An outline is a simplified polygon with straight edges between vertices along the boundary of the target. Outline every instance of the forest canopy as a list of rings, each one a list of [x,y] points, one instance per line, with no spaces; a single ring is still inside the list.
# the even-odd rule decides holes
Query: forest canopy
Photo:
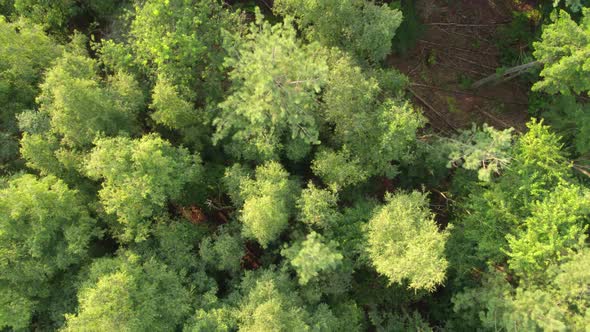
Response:
[[[95,0],[87,1],[0,0],[0,331],[584,331],[590,328],[590,100],[590,1],[496,1],[492,9],[486,1],[284,0]]]

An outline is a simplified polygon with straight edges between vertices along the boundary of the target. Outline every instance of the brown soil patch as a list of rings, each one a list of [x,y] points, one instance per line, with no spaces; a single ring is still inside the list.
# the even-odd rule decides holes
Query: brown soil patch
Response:
[[[518,10],[510,0],[503,1],[493,0],[416,0],[416,4],[424,30],[414,49],[404,56],[391,56],[388,60],[388,64],[395,67],[408,76],[412,82],[411,91],[415,96],[415,105],[421,105],[433,129],[448,134],[462,128],[470,127],[472,123],[487,123],[498,128],[513,127],[522,131],[528,118],[527,107],[529,87],[515,80],[494,86],[485,86],[475,90],[470,89],[471,83],[494,73],[500,67],[498,50],[496,44],[498,28],[512,20],[512,10]]]

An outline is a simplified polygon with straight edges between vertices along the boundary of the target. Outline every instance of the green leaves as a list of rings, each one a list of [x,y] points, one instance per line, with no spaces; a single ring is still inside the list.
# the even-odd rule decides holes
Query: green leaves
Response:
[[[189,292],[183,288],[177,275],[167,269],[161,262],[154,260],[148,260],[142,263],[138,257],[130,253],[120,258],[98,260],[92,265],[88,279],[84,283],[79,291],[78,298],[80,305],[78,313],[66,315],[67,322],[63,331],[104,331],[108,330],[141,331],[149,330],[156,331],[166,331],[173,330],[180,324],[182,319],[189,312]]]
[[[38,179],[32,175],[24,175],[9,181],[8,187],[0,190],[0,271],[0,294],[0,326],[18,329],[26,328],[29,324],[29,320],[40,300],[48,297],[52,287],[51,283],[56,276],[86,258],[90,240],[98,234],[95,227],[96,221],[90,217],[87,209],[79,197],[77,192],[68,188],[63,182],[52,176]]]
[[[294,182],[288,178],[289,175],[278,162],[270,162],[261,166],[256,169],[255,179],[244,178],[240,185],[241,196],[245,199],[243,207],[241,211],[241,219],[244,224],[243,231],[243,235],[247,238],[251,238],[255,239],[265,248],[272,242],[277,239],[282,232],[286,229],[290,217],[294,209],[296,191],[297,189]]]
[[[361,0],[314,0],[310,1],[300,0],[277,0],[272,9],[281,14],[292,15],[297,19],[297,23],[302,27],[310,40],[320,42],[324,45],[332,47],[339,47],[356,55],[361,59],[376,62],[383,60],[390,52],[392,40],[396,30],[402,22],[402,13],[385,5],[378,6],[372,2]]]
[[[82,55],[66,53],[48,73],[45,81],[41,86],[42,92],[38,99],[40,106],[40,111],[49,115],[51,126],[53,133],[63,136],[64,144],[73,147],[88,147],[94,139],[100,135],[114,136],[122,132],[133,133],[137,131],[136,117],[143,104],[143,95],[137,84],[131,76],[122,72],[117,73],[106,82],[101,82],[96,72],[96,61]]]
[[[107,213],[115,213],[123,227],[122,233],[118,234],[123,241],[142,241],[149,234],[151,222],[150,218],[164,210],[169,200],[175,200],[180,198],[185,184],[198,182],[202,173],[201,159],[198,154],[191,155],[186,149],[176,148],[156,135],[148,135],[134,141],[124,137],[98,139],[95,143],[96,147],[92,151],[85,166],[87,175],[94,179],[104,179],[102,188],[99,192],[100,200]]]
[[[322,236],[312,231],[302,242],[299,242],[288,248],[282,250],[281,254],[287,258],[297,273],[300,285],[305,285],[311,280],[318,276],[319,272],[334,270],[341,263],[343,256],[336,250],[336,243],[332,241],[327,243]]]
[[[229,152],[240,158],[262,161],[276,159],[291,145],[306,146],[319,143],[319,128],[321,120],[318,116],[319,104],[317,100],[320,91],[326,80],[328,69],[325,52],[316,42],[305,46],[296,39],[296,33],[289,19],[285,23],[272,26],[268,23],[252,24],[248,35],[236,45],[225,65],[232,67],[230,74],[232,85],[230,94],[224,102],[220,104],[222,112],[213,122],[217,129],[214,138],[215,143],[229,137]],[[297,149],[300,153],[286,155],[291,159],[301,159],[308,151]]]
[[[456,138],[445,140],[450,150],[448,167],[459,166],[469,170],[477,170],[479,180],[488,182],[492,180],[492,175],[497,175],[505,167],[510,163],[510,151],[512,147],[512,128],[501,131],[497,130],[485,123],[480,131],[474,124],[471,130],[463,130]]]
[[[391,283],[400,283],[407,282],[409,287],[416,290],[421,289],[432,291],[444,281],[448,263],[444,256],[445,243],[449,235],[448,229],[440,233],[428,206],[428,202],[425,195],[417,192],[408,193],[401,193],[386,196],[386,203],[370,220],[367,229],[368,245],[367,250],[372,263],[377,271],[388,278]]]
[[[590,54],[590,9],[584,9],[582,18],[579,24],[572,20],[569,14],[564,11],[560,11],[552,16],[553,23],[544,27],[542,41],[534,43],[535,50],[533,54],[537,60],[543,63],[545,67],[540,74],[543,80],[536,83],[533,87],[533,91],[544,91],[551,94],[561,93],[566,95],[574,93],[579,94],[590,91],[590,81],[588,73],[590,69],[590,63],[588,59]]]

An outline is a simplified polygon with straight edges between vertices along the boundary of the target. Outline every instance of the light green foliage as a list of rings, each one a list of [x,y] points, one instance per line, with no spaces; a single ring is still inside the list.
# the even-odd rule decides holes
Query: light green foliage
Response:
[[[107,43],[107,48],[101,51],[106,55],[106,60],[120,65],[130,59],[147,71],[154,79],[163,74],[178,91],[180,98],[204,107],[210,101],[217,101],[221,98],[223,74],[221,68],[226,52],[221,46],[223,41],[222,30],[234,31],[239,25],[238,17],[223,8],[220,1],[210,0],[150,0],[135,5],[136,16],[131,25],[129,44],[130,50],[124,50],[125,55],[120,54],[120,47],[113,43]]]
[[[235,164],[230,167],[226,168],[222,182],[225,190],[230,198],[232,202],[235,207],[243,207],[245,197],[242,197],[240,186],[241,186],[241,181],[248,178],[252,175],[252,171],[246,167],[240,164]]]
[[[310,328],[306,321],[308,314],[305,310],[298,302],[297,296],[294,296],[293,288],[283,275],[265,271],[254,280],[246,279],[242,284],[246,295],[240,307],[239,316],[239,330],[247,332],[270,331],[308,331]]]
[[[407,193],[400,193],[386,196],[386,203],[370,220],[367,228],[368,244],[367,250],[371,260],[377,271],[388,278],[391,283],[401,283],[407,281],[410,288],[432,291],[444,281],[448,263],[444,255],[445,244],[448,236],[448,231],[440,232],[428,207],[428,201],[425,195],[418,192]]]
[[[266,160],[279,158],[285,150],[290,159],[300,159],[307,154],[310,144],[319,144],[318,136],[321,120],[318,116],[319,105],[318,94],[325,83],[328,70],[325,53],[318,43],[303,45],[296,37],[296,32],[288,18],[284,23],[271,26],[258,12],[256,23],[251,25],[248,34],[239,41],[235,40],[225,66],[231,67],[230,77],[232,86],[229,96],[220,106],[222,110],[219,116],[214,120],[217,130],[214,140],[218,142],[227,137],[230,141],[228,148],[233,155],[250,160]]]
[[[557,262],[583,247],[586,239],[585,233],[587,228],[585,224],[590,213],[590,193],[573,184],[566,186],[558,186],[545,200],[533,202],[530,208],[531,212],[530,216],[523,221],[519,228],[515,231],[515,235],[507,234],[509,248],[508,253],[510,267],[519,274],[527,276],[543,273],[550,264]]]
[[[528,123],[529,130],[526,134],[520,137],[514,148],[512,161],[509,167],[496,183],[491,184],[487,189],[480,190],[471,195],[465,203],[464,207],[468,212],[464,214],[461,223],[466,230],[466,237],[471,239],[477,245],[476,254],[482,261],[489,261],[500,262],[506,259],[503,250],[507,248],[506,235],[524,226],[524,222],[531,214],[531,209],[534,201],[542,201],[551,194],[558,185],[567,181],[570,176],[570,164],[562,153],[559,137],[549,131],[548,127],[536,121]]]
[[[273,8],[277,13],[295,16],[299,25],[303,28],[309,40],[316,40],[327,46],[335,46],[351,52],[360,58],[376,62],[383,60],[389,53],[392,45],[392,41],[396,30],[402,22],[402,13],[398,10],[392,9],[386,5],[376,5],[372,1],[358,0],[276,0]]]
[[[353,158],[346,147],[339,151],[334,151],[326,149],[320,150],[316,155],[311,167],[314,173],[321,178],[324,183],[334,190],[342,189],[346,187],[355,185],[364,182],[368,177],[366,170],[361,166],[358,158]]]
[[[191,155],[186,149],[173,147],[170,143],[155,135],[147,135],[139,139],[133,140],[125,137],[109,138],[103,138],[95,141],[96,146],[92,151],[85,166],[87,175],[94,179],[103,179],[102,188],[99,192],[99,198],[107,213],[116,214],[120,223],[124,226],[124,234],[119,234],[124,241],[134,240],[139,241],[143,240],[149,233],[151,223],[150,218],[164,209],[169,200],[175,200],[179,199],[186,184],[198,182],[202,172],[201,160],[198,154]]]
[[[39,26],[23,21],[8,23],[4,17],[0,16],[0,45],[4,45],[0,49],[0,125],[3,129],[2,142],[3,150],[0,156],[0,164],[9,162],[16,157],[16,136],[17,129],[15,115],[23,111],[34,107],[35,97],[38,93],[38,84],[44,71],[54,59],[58,57],[62,50],[54,41],[47,37]],[[0,169],[4,166],[0,165]]]
[[[320,272],[334,270],[341,263],[343,256],[336,249],[337,244],[333,241],[328,242],[324,240],[322,236],[314,232],[307,235],[305,240],[296,243],[292,246],[281,251],[281,254],[287,258],[297,273],[300,285],[305,285],[311,280],[315,279]]]
[[[42,92],[38,99],[41,112],[49,114],[52,131],[57,134],[63,136],[63,140],[66,145],[74,147],[82,147],[90,145],[95,138],[100,135],[116,135],[122,132],[133,133],[137,130],[136,117],[143,104],[143,95],[137,84],[132,77],[124,73],[120,72],[111,77],[106,82],[102,82],[97,75],[95,61],[85,56],[66,53],[48,73],[45,81],[41,86]]]
[[[219,233],[211,237],[207,237],[201,241],[199,249],[199,254],[204,261],[217,269],[217,270],[235,272],[239,271],[241,266],[241,259],[244,255],[244,244],[242,239],[237,235],[230,234],[226,229],[222,229]]]
[[[183,283],[190,283],[194,290],[207,290],[211,287],[209,278],[205,277],[201,267],[202,265],[199,258],[196,253],[199,241],[206,235],[206,229],[184,221],[169,220],[165,218],[156,220],[152,227],[151,237],[144,241],[132,244],[132,250],[142,257],[153,257],[166,264],[169,269],[177,274],[182,279]]]
[[[553,94],[559,93],[566,94],[579,94],[590,90],[589,60],[590,50],[590,9],[582,9],[583,17],[578,25],[564,10],[552,15],[552,23],[544,27],[541,41],[534,43],[535,50],[534,57],[545,65],[540,75],[543,79],[533,85],[533,91],[543,91]]]
[[[39,301],[49,296],[52,281],[58,274],[66,272],[69,267],[80,262],[86,257],[90,239],[97,234],[95,230],[95,220],[89,216],[87,209],[79,198],[77,192],[68,188],[63,182],[52,176],[38,179],[32,175],[25,175],[8,181],[8,186],[0,190],[0,271],[0,326],[21,329],[27,327]]]
[[[480,129],[474,124],[471,130],[462,130],[456,138],[445,140],[452,152],[448,155],[449,161],[447,167],[462,167],[468,170],[478,171],[478,178],[482,181],[490,182],[493,174],[499,174],[501,170],[509,164],[510,160],[510,151],[512,147],[512,135],[513,129],[508,129],[500,131],[486,124]]]
[[[453,300],[455,311],[459,312],[473,320],[480,320],[483,327],[487,329],[498,329],[502,328],[508,331],[540,330],[553,331],[582,331],[588,327],[590,322],[590,297],[586,291],[589,286],[590,275],[587,268],[590,261],[590,252],[587,248],[579,253],[570,257],[569,261],[559,265],[550,267],[547,271],[547,275],[541,284],[524,284],[513,290],[503,274],[495,273],[487,276],[480,288],[469,289],[462,293],[455,296]]]
[[[377,80],[367,76],[362,72],[360,67],[354,65],[349,58],[344,57],[338,60],[333,64],[328,85],[324,96],[326,121],[334,125],[333,142],[344,146],[350,153],[354,159],[358,159],[361,166],[368,175],[385,175],[391,177],[395,176],[397,171],[390,162],[404,159],[411,159],[410,147],[415,140],[415,132],[426,123],[424,117],[413,109],[409,103],[398,100],[392,100],[388,99],[382,102],[378,98],[381,92]]]
[[[297,203],[297,207],[299,210],[299,220],[304,223],[313,228],[328,229],[336,223],[340,215],[338,211],[338,196],[336,192],[325,189],[320,189],[310,182],[307,188],[303,190],[301,195]],[[335,165],[331,164],[333,168]]]
[[[208,132],[200,125],[203,123],[202,114],[194,109],[190,102],[183,99],[179,94],[176,87],[166,79],[160,77],[155,85],[152,96],[153,100],[150,106],[155,112],[151,114],[152,119],[157,123],[165,126],[171,129],[179,130],[187,142],[194,142],[204,138],[198,136]]]
[[[23,158],[27,160],[27,166],[33,169],[40,171],[41,174],[46,175],[50,174],[61,175],[63,167],[55,155],[55,153],[59,148],[59,142],[57,138],[51,135],[45,135],[24,133],[20,141],[20,152]]]
[[[247,178],[242,180],[240,185],[241,195],[246,200],[241,211],[241,219],[243,223],[243,235],[247,238],[251,238],[255,239],[265,248],[273,241],[277,239],[282,232],[287,228],[290,216],[292,215],[294,209],[297,186],[295,182],[289,179],[289,175],[278,162],[269,162],[256,168],[255,179],[251,179]]]
[[[63,331],[168,331],[173,330],[179,325],[190,310],[189,301],[189,292],[183,288],[177,275],[169,270],[159,261],[152,259],[141,262],[138,256],[130,253],[124,257],[100,259],[92,265],[88,278],[82,285],[78,293],[79,305],[79,311],[75,314],[66,315],[67,324]]]

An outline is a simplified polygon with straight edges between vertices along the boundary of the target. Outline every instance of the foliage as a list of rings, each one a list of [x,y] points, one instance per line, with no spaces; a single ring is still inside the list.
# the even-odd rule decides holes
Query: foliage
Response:
[[[512,134],[513,129],[508,129],[501,131],[497,130],[486,124],[479,130],[474,124],[471,130],[462,130],[457,137],[453,139],[448,139],[448,143],[452,152],[449,155],[449,162],[447,167],[462,167],[468,170],[477,170],[479,180],[484,181],[490,181],[493,174],[499,174],[501,169],[505,168],[509,164],[510,160],[509,152],[511,148]]]
[[[308,38],[326,45],[339,47],[356,55],[360,58],[375,62],[381,61],[389,54],[395,32],[402,22],[402,13],[398,10],[392,9],[386,5],[377,5],[372,2],[363,0],[347,0],[343,1],[331,0],[315,0],[311,1],[293,0],[277,0],[273,8],[277,13],[295,16],[299,25],[303,28]]]
[[[232,87],[227,99],[220,104],[221,112],[214,122],[217,129],[214,140],[218,142],[225,138],[230,138],[230,153],[240,158],[263,161],[277,158],[285,153],[289,159],[298,160],[306,155],[310,144],[320,144],[318,139],[320,120],[317,116],[319,106],[317,96],[325,82],[328,69],[323,51],[317,43],[304,45],[296,39],[296,32],[289,20],[271,27],[258,12],[256,22],[251,24],[247,35],[229,45],[231,57],[226,59],[226,66],[233,68],[229,75],[232,82]]]
[[[96,137],[102,135],[113,136],[123,132],[130,133],[135,133],[137,129],[136,117],[143,104],[143,95],[137,84],[132,77],[127,74],[120,72],[109,78],[108,82],[101,82],[97,73],[96,62],[92,59],[85,56],[69,53],[65,53],[63,57],[59,59],[55,67],[48,72],[45,80],[41,87],[42,91],[37,100],[40,106],[40,112],[45,113],[49,116],[52,130],[55,134],[62,136],[64,144],[73,147],[84,147],[90,145]]]
[[[335,242],[324,243],[322,236],[314,232],[307,235],[306,239],[288,248],[282,250],[281,254],[287,258],[297,273],[300,285],[305,285],[311,280],[317,277],[320,272],[334,269],[340,264],[343,257],[337,250]]]
[[[121,257],[99,259],[92,265],[87,279],[82,285],[78,295],[80,306],[79,311],[75,314],[66,315],[67,324],[63,331],[102,331],[109,330],[142,331],[148,330],[159,331],[168,331],[178,326],[189,310],[189,292],[183,288],[177,275],[167,269],[165,265],[152,258],[142,262],[138,256],[128,253]]]
[[[50,296],[53,279],[66,272],[72,265],[79,264],[87,257],[87,252],[91,238],[98,235],[95,227],[96,221],[92,218],[77,192],[68,188],[63,182],[52,176],[38,179],[32,175],[23,175],[9,181],[7,187],[0,190],[0,268],[2,272],[0,279],[0,326],[23,329],[27,327],[41,300]]]
[[[16,140],[15,135],[17,131],[15,115],[26,110],[34,107],[35,97],[39,92],[38,85],[41,80],[43,72],[47,69],[53,60],[59,56],[63,49],[42,31],[41,27],[21,20],[11,23],[7,22],[5,18],[0,16],[0,44],[7,46],[0,49],[0,103],[1,107],[0,118],[0,127],[2,127],[2,142],[3,150],[0,156],[0,163],[5,165],[16,157]],[[4,168],[2,164],[0,170]]]
[[[223,74],[220,70],[226,54],[221,46],[223,42],[223,30],[233,31],[239,22],[238,17],[224,9],[219,1],[207,0],[149,0],[135,6],[135,17],[131,24],[129,40],[130,54],[125,56],[132,58],[137,64],[148,70],[153,78],[163,75],[176,87],[181,98],[202,106],[211,101],[218,101],[222,90]],[[107,59],[116,63],[124,59],[110,59],[109,47],[104,51]]]
[[[102,189],[98,192],[100,200],[106,212],[117,215],[118,221],[123,227],[119,235],[123,241],[143,241],[149,233],[151,223],[150,218],[164,210],[169,200],[176,200],[181,197],[184,186],[190,183],[198,182],[202,171],[201,160],[198,154],[191,155],[186,149],[173,147],[170,143],[155,135],[148,135],[139,139],[133,140],[125,137],[109,138],[102,138],[95,141],[96,146],[92,151],[86,163],[86,172],[88,176],[96,180],[103,179]]]
[[[560,11],[552,15],[553,22],[544,28],[541,41],[534,43],[534,57],[545,65],[540,74],[543,79],[533,85],[533,90],[543,91],[553,94],[559,93],[566,94],[578,94],[590,91],[590,84],[587,73],[587,61],[589,49],[590,28],[590,9],[584,9],[581,21],[578,25],[566,11]]]
[[[307,188],[303,190],[300,197],[297,202],[297,207],[299,210],[299,220],[313,228],[328,229],[336,223],[340,216],[338,209],[338,194],[329,190],[319,188],[310,182]]]
[[[213,266],[216,270],[236,272],[240,270],[241,266],[241,259],[244,254],[244,244],[242,239],[237,235],[233,235],[224,228],[224,229],[214,236],[205,238],[201,243],[199,249],[200,256],[204,261]]]
[[[285,229],[294,210],[296,190],[296,185],[293,181],[289,179],[289,175],[278,162],[269,162],[256,168],[255,179],[247,178],[242,180],[240,184],[241,197],[244,197],[244,205],[241,211],[241,219],[243,223],[243,228],[242,232],[245,237],[255,239],[265,248],[279,236]]]
[[[386,203],[370,220],[367,228],[368,244],[367,248],[369,256],[377,272],[386,276],[391,283],[397,283],[408,282],[408,286],[413,289],[425,289],[431,291],[444,281],[448,263],[444,256],[445,243],[448,236],[448,231],[439,232],[438,227],[434,221],[432,212],[429,211],[426,195],[416,192],[408,193],[401,193],[386,196]]]

